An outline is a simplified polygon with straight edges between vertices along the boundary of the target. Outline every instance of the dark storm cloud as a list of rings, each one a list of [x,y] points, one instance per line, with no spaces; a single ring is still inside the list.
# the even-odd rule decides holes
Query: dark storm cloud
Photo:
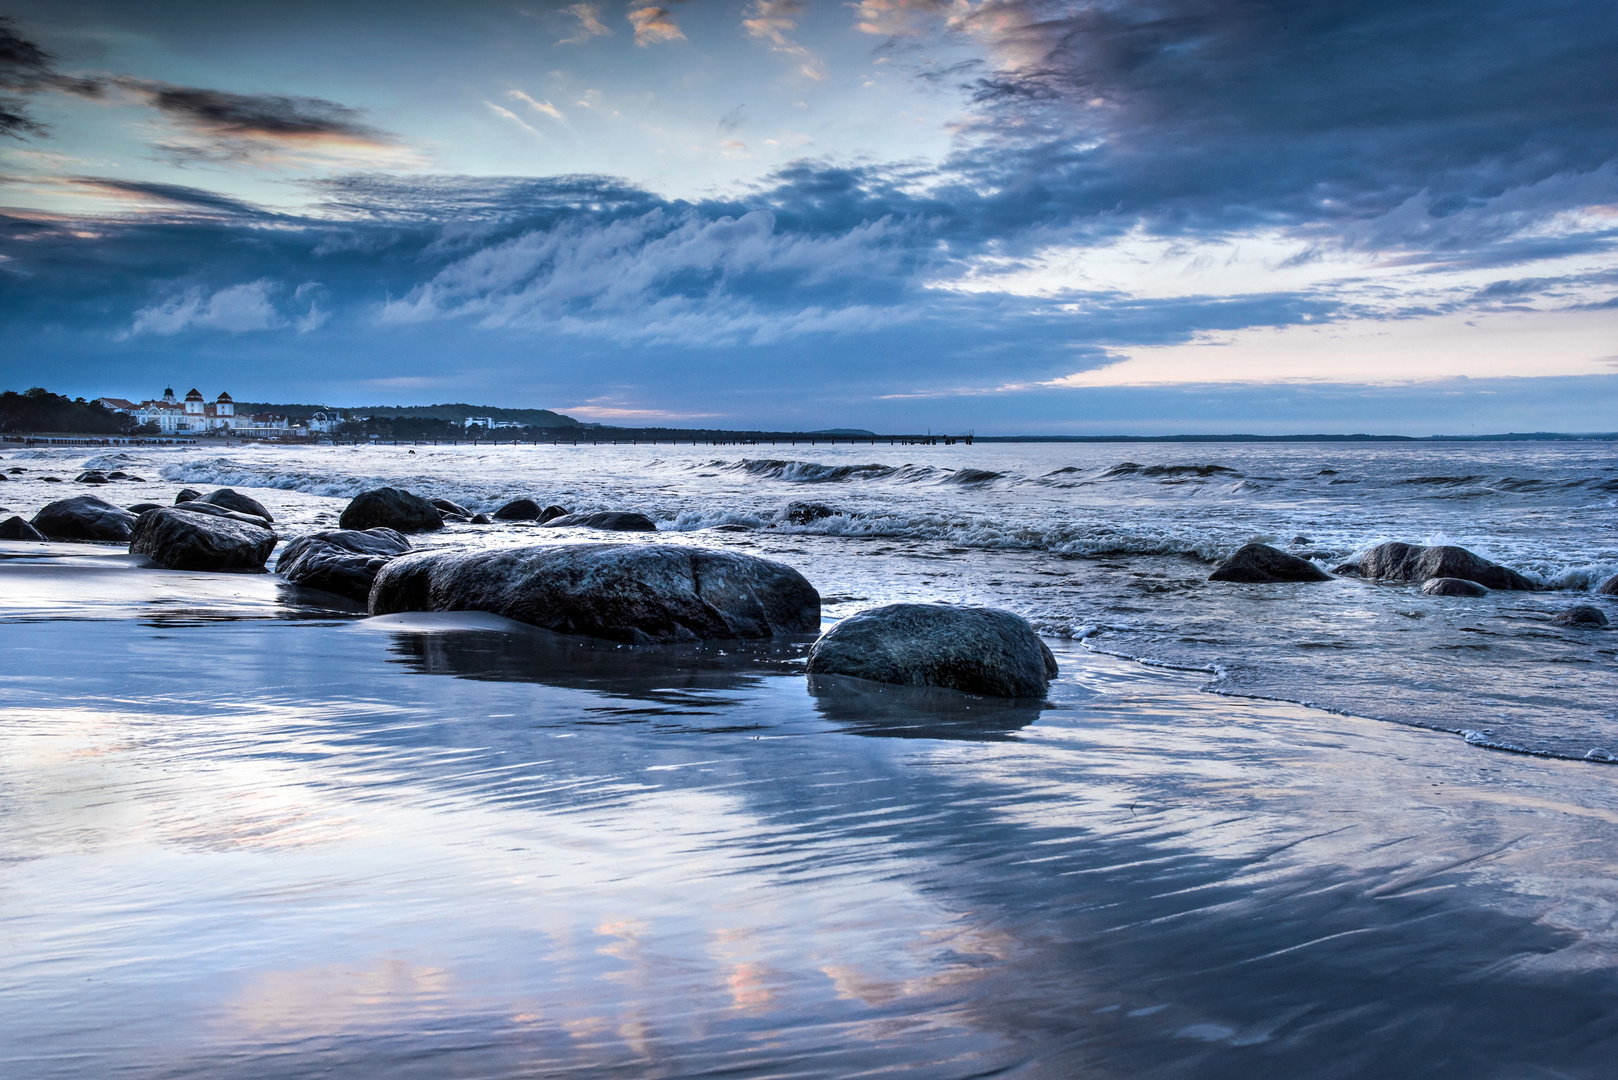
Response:
[[[169,118],[200,134],[230,138],[256,138],[288,141],[334,139],[381,145],[391,141],[391,137],[364,122],[362,111],[321,98],[267,94],[240,94],[124,77],[116,80],[117,85],[141,96]]]
[[[1327,224],[1382,214],[1421,194],[1437,217],[1562,173],[1594,171],[1618,149],[1618,8],[1585,0],[1336,0],[1160,0],[1069,3],[1041,0],[991,0],[955,22],[953,32],[987,42],[999,68],[966,82],[978,108],[968,127],[973,142],[951,162],[959,175],[1018,199],[1031,219],[1107,212],[1145,216],[1162,229],[1237,228],[1266,223]]]
[[[54,56],[20,34],[13,20],[0,15],[0,136],[45,135],[45,128],[28,114],[22,94],[46,90],[56,90],[87,96],[97,96],[104,90],[101,81],[63,75],[56,70]]]
[[[205,214],[250,219],[266,219],[276,216],[245,202],[207,190],[188,186],[155,182],[130,181],[95,177],[77,177],[72,182],[81,187],[116,196],[125,196],[146,201],[158,201],[186,210]]]

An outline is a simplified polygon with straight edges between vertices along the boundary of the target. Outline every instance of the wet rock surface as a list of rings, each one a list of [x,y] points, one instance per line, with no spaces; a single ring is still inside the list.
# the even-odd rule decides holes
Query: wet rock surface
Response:
[[[189,502],[202,498],[202,493],[192,488],[187,487],[182,489],[175,495],[175,503],[178,504]]]
[[[136,522],[130,544],[130,553],[147,555],[155,564],[168,569],[194,571],[261,570],[277,541],[276,533],[246,516],[227,511],[217,515],[179,507],[165,507],[143,513]]]
[[[49,503],[36,514],[32,526],[49,539],[121,542],[129,542],[137,517],[131,513],[96,496],[86,494]]]
[[[872,609],[845,618],[820,638],[809,653],[808,670],[811,675],[836,675],[909,686],[943,687],[987,696],[1015,698],[1043,697],[1057,671],[1055,659],[1025,619],[1004,610],[961,605],[904,603]]]
[[[834,516],[842,512],[824,503],[804,501],[794,501],[777,513],[777,520],[794,525],[805,525]]]
[[[637,512],[624,512],[605,511],[589,513],[569,514],[557,516],[543,522],[546,527],[584,527],[612,531],[656,531],[657,526],[650,518]]]
[[[385,528],[374,528],[367,530],[329,530],[297,538],[288,544],[277,559],[276,571],[291,583],[335,593],[365,603],[377,573],[393,558],[412,549],[408,539],[397,531]]]
[[[262,518],[268,522],[273,522],[274,518],[266,508],[255,499],[237,492],[230,488],[220,488],[202,497],[199,501],[242,513]]]
[[[530,521],[539,519],[543,509],[533,500],[526,498],[520,498],[511,501],[497,509],[492,516],[497,520]]]
[[[1533,590],[1537,587],[1523,575],[1485,559],[1461,547],[1449,545],[1425,546],[1389,541],[1368,550],[1355,565],[1363,576],[1373,579],[1419,582],[1434,578],[1450,577],[1472,581],[1494,590]]]
[[[388,528],[403,533],[415,533],[437,530],[443,527],[442,517],[434,505],[406,490],[392,487],[383,487],[363,492],[354,498],[340,515],[339,524],[343,530],[366,530],[374,528]]]
[[[43,541],[47,539],[42,533],[22,517],[13,515],[0,522],[0,540],[31,541]]]
[[[1558,613],[1551,621],[1558,625],[1580,628],[1598,629],[1608,627],[1608,619],[1601,609],[1591,605],[1577,605]]]
[[[431,504],[443,514],[469,519],[473,516],[473,511],[450,500],[436,498],[430,500]]]
[[[1249,543],[1240,548],[1216,567],[1209,577],[1210,581],[1245,583],[1292,582],[1314,582],[1330,580],[1330,576],[1308,560],[1261,543]]]
[[[1601,583],[1594,591],[1600,595],[1618,595],[1618,573]]]
[[[668,544],[572,544],[539,546],[478,553],[425,552],[401,556],[382,568],[369,597],[372,615],[414,611],[485,611],[558,632],[584,635],[635,644],[733,638],[761,638],[819,628],[820,595],[802,575],[787,565],[745,554]]]
[[[1465,597],[1480,597],[1488,595],[1490,590],[1474,581],[1452,577],[1438,577],[1429,579],[1422,584],[1422,592],[1427,595],[1436,596]]]

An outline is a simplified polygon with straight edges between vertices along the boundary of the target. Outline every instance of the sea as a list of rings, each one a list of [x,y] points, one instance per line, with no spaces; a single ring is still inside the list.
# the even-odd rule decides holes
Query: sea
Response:
[[[1618,570],[1618,443],[827,443],[765,444],[0,447],[0,504],[27,517],[93,467],[140,476],[92,489],[117,503],[171,502],[182,488],[232,487],[266,504],[282,537],[334,526],[349,497],[385,484],[489,512],[511,500],[648,514],[658,532],[609,534],[523,522],[461,523],[411,539],[417,547],[469,550],[570,542],[680,543],[742,551],[794,565],[821,591],[825,623],[901,600],[994,605],[1028,618],[1062,666],[1046,702],[999,703],[944,691],[808,687],[802,640],[634,648],[555,635],[477,613],[368,617],[359,605],[261,575],[160,572],[111,546],[0,543],[0,1068],[5,1077],[646,1077],[1607,1076],[1618,1044],[1618,600],[1591,591]],[[1521,572],[1541,588],[1460,599],[1343,574],[1319,583],[1211,583],[1219,559],[1257,540],[1334,568],[1385,540],[1459,545]],[[1614,629],[1577,629],[1552,620],[1579,603],[1601,607]]]

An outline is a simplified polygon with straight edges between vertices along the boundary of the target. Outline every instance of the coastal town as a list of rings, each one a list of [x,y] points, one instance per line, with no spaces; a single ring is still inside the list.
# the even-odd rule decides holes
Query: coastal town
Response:
[[[162,396],[137,403],[123,398],[101,397],[95,401],[112,412],[132,417],[138,422],[134,433],[164,436],[202,435],[234,435],[244,438],[272,439],[281,438],[305,439],[317,435],[334,433],[343,417],[335,413],[317,412],[310,417],[293,420],[284,415],[264,413],[237,414],[232,396],[223,391],[210,403],[196,387],[189,390],[181,400],[170,386],[164,390]]]

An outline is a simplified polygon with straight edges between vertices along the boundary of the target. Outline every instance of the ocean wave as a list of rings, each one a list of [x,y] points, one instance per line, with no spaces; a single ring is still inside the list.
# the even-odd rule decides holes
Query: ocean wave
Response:
[[[1205,478],[1215,476],[1242,476],[1237,470],[1225,466],[1209,464],[1145,465],[1126,461],[1113,466],[1102,474],[1103,478],[1119,478],[1129,476],[1137,476],[1151,478]]]
[[[1006,474],[1001,472],[968,468],[963,468],[952,473],[945,478],[944,482],[962,485],[981,485],[1005,478]]]

